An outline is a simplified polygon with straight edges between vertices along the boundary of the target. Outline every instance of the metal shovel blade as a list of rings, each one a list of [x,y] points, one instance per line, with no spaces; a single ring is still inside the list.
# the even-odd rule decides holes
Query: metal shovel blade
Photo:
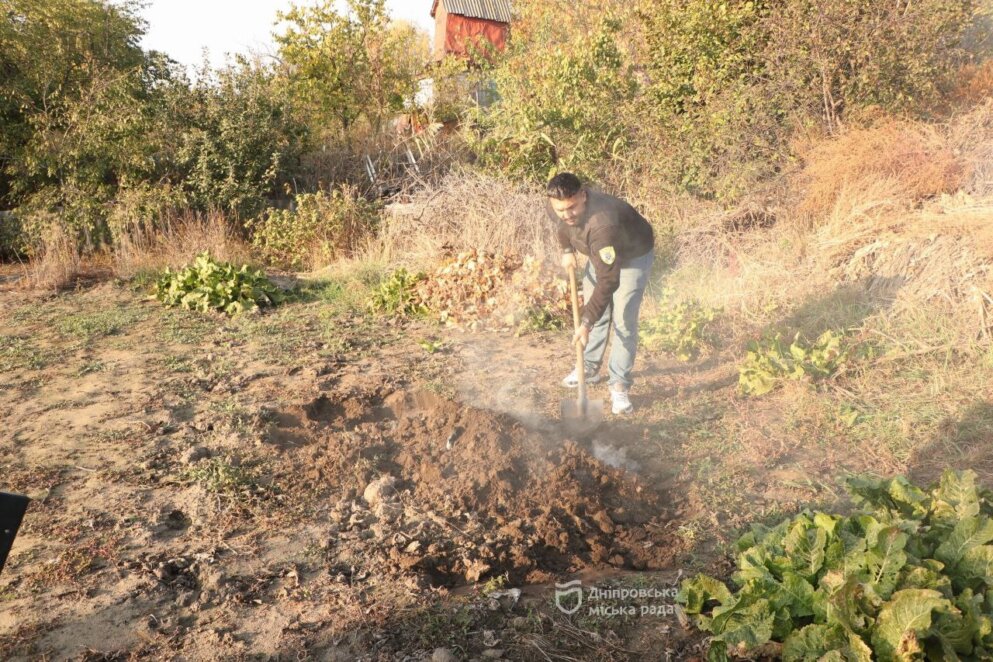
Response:
[[[561,402],[561,419],[566,429],[575,434],[583,434],[591,432],[597,428],[604,419],[604,402],[600,400],[588,400],[566,399]]]

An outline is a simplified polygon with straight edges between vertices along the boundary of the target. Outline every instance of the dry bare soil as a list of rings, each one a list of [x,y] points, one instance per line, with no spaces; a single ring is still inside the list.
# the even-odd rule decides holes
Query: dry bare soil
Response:
[[[498,333],[458,333],[423,322],[395,323],[337,304],[334,293],[320,292],[267,313],[229,319],[168,309],[121,284],[104,283],[55,297],[0,290],[0,489],[28,494],[33,500],[0,583],[0,659],[316,659],[421,660],[443,647],[457,659],[690,659],[700,653],[701,636],[680,627],[671,598],[602,600],[600,607],[635,607],[635,612],[564,614],[555,604],[555,583],[581,579],[586,587],[658,589],[661,595],[692,571],[727,574],[727,548],[748,521],[778,519],[804,506],[837,504],[844,472],[872,466],[872,451],[803,428],[802,419],[775,402],[743,401],[737,394],[735,357],[716,351],[703,362],[686,364],[651,355],[641,358],[632,417],[611,418],[590,438],[574,439],[557,423],[559,402],[571,393],[557,385],[572,359],[565,332],[545,332],[520,338]],[[608,398],[602,384],[591,395]]]

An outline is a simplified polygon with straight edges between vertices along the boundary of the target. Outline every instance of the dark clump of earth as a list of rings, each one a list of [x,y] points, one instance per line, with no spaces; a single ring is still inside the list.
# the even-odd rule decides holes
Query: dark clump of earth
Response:
[[[451,587],[501,577],[513,583],[539,583],[590,568],[652,570],[670,567],[674,548],[665,526],[664,501],[634,474],[604,464],[579,443],[533,431],[508,415],[468,406],[428,392],[392,388],[386,383],[325,392],[283,419],[299,421],[299,430],[275,429],[273,439],[296,438],[291,451],[298,458],[292,482],[298,490],[324,493],[331,503],[327,553],[337,559],[357,559],[361,566],[426,585]],[[348,580],[356,566],[346,561],[340,564],[343,577]]]

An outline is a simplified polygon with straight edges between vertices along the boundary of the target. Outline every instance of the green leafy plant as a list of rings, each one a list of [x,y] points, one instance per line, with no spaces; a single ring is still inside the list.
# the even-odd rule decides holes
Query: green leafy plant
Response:
[[[579,29],[568,29],[562,13],[552,5],[529,0],[516,6],[521,19],[515,20],[514,37],[491,74],[498,101],[471,114],[469,142],[481,165],[518,179],[544,181],[558,168],[590,173],[603,161],[621,157],[627,146],[624,123],[617,120],[627,105],[635,96],[639,87],[622,45],[621,21],[596,9],[588,16],[590,23]]]
[[[642,322],[639,329],[640,342],[647,349],[653,349],[671,353],[681,360],[687,361],[697,356],[705,339],[706,328],[715,318],[719,310],[703,306],[696,300],[677,302],[673,301],[673,292],[671,288],[665,288],[662,293],[659,314]]]
[[[425,275],[421,273],[410,273],[406,269],[400,268],[391,273],[374,291],[367,304],[370,310],[375,312],[398,316],[418,316],[426,313],[426,308],[421,301],[416,289],[417,284],[425,279]]]
[[[181,476],[182,480],[201,485],[208,492],[243,500],[262,497],[274,488],[260,484],[256,472],[220,458],[211,458],[200,463],[184,472]]]
[[[851,478],[847,488],[861,509],[850,517],[806,511],[771,528],[755,524],[737,543],[737,570],[732,576],[736,592],[715,578],[702,575],[683,581],[677,600],[698,627],[712,634],[708,660],[719,661],[761,649],[786,661],[986,660],[993,654],[993,537],[993,493],[978,487],[976,473],[946,470],[939,483],[924,491],[900,476],[890,479]]]
[[[155,285],[155,296],[168,306],[181,306],[187,309],[202,311],[219,310],[229,314],[234,314],[264,306],[275,306],[285,298],[276,285],[267,279],[264,273],[244,265],[239,268],[229,263],[218,263],[206,252],[197,256],[193,264],[175,272],[167,268]]]
[[[444,347],[444,343],[440,341],[436,341],[427,339],[418,341],[418,345],[424,349],[427,352],[431,354],[435,353],[439,351]]]
[[[739,389],[746,395],[759,396],[769,392],[783,379],[823,379],[836,373],[845,364],[849,351],[842,346],[843,335],[829,330],[821,334],[814,343],[809,344],[797,334],[788,348],[785,349],[780,335],[750,344],[745,361],[739,368]]]
[[[565,317],[561,312],[547,305],[538,305],[531,308],[527,313],[523,320],[519,322],[516,328],[515,335],[520,336],[544,331],[559,330],[566,328],[566,321]]]

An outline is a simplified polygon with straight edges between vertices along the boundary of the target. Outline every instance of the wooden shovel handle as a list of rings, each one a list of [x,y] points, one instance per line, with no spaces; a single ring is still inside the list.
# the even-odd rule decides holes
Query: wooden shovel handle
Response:
[[[586,399],[585,360],[584,359],[584,348],[576,343],[577,365],[576,369],[578,378],[578,401],[581,407],[585,405]],[[569,269],[570,293],[573,312],[574,330],[578,331],[581,323],[579,309],[576,277],[574,269]]]

